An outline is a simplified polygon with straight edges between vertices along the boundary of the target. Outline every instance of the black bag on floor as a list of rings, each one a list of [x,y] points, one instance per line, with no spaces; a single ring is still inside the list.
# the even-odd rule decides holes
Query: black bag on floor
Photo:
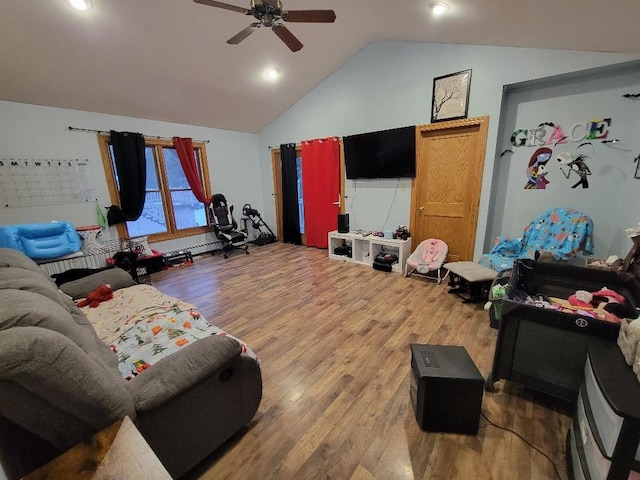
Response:
[[[381,253],[375,256],[373,263],[373,268],[377,270],[388,272],[392,272],[392,265],[398,262],[398,258],[397,255],[386,253]]]

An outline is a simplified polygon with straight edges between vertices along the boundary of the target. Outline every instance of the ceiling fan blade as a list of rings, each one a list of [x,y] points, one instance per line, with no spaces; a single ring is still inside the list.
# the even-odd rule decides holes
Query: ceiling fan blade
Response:
[[[192,0],[196,3],[209,6],[221,8],[245,14],[249,14],[252,12],[246,8],[236,6],[213,0]]]
[[[296,52],[300,50],[304,45],[295,37],[291,31],[287,29],[288,28],[281,24],[276,24],[271,28],[274,32],[288,47],[292,52]]]
[[[226,43],[234,45],[239,43],[245,39],[251,34],[258,28],[260,27],[261,23],[253,23],[234,36],[229,39]]]
[[[333,23],[337,17],[333,10],[290,10],[288,11],[284,11],[282,15],[283,20],[290,22],[303,22],[326,23]]]

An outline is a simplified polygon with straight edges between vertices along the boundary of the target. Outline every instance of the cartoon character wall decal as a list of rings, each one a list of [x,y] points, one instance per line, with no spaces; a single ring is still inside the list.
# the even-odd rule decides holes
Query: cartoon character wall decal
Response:
[[[566,179],[569,179],[572,172],[579,176],[579,181],[570,188],[577,188],[580,184],[584,188],[589,188],[588,178],[587,177],[592,174],[585,160],[588,156],[580,154],[574,158],[570,152],[561,152],[556,159],[557,162]]]
[[[542,147],[537,149],[531,157],[526,170],[527,182],[524,187],[526,189],[545,189],[547,184],[550,183],[546,178],[548,171],[546,165],[552,155],[552,150],[546,147]]]

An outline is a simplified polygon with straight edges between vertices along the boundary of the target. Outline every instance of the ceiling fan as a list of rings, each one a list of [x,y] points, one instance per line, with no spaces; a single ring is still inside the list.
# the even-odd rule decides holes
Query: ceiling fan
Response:
[[[281,0],[251,0],[249,9],[213,0],[193,0],[197,3],[234,11],[255,17],[258,21],[253,23],[227,41],[228,44],[238,44],[261,26],[269,27],[287,46],[293,52],[298,51],[304,46],[293,33],[279,21],[293,22],[334,23],[337,14],[332,10],[283,10]]]

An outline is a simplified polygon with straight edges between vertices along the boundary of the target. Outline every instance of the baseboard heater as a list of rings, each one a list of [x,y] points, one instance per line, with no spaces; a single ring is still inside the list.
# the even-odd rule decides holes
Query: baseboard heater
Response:
[[[187,245],[176,250],[186,250],[190,251],[192,255],[200,255],[206,253],[213,252],[213,251],[222,249],[222,242],[218,241],[214,241],[210,242],[206,242],[201,244],[191,245]]]

